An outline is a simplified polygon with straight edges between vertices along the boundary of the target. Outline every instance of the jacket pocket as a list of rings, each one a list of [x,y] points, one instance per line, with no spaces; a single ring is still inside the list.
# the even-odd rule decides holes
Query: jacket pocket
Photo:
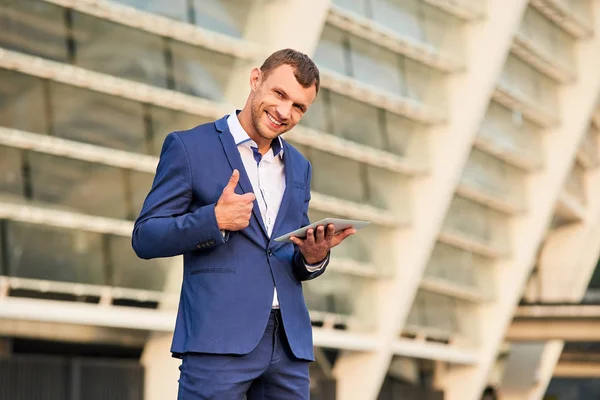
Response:
[[[201,269],[196,269],[191,271],[190,275],[195,275],[203,273],[227,273],[234,274],[235,270],[234,269],[226,268],[199,268]]]

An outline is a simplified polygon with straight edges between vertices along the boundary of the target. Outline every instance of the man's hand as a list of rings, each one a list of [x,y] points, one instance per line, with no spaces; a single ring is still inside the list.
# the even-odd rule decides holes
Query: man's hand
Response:
[[[243,195],[236,194],[234,190],[239,180],[239,172],[236,168],[233,172],[227,185],[223,190],[221,195],[215,207],[215,215],[220,230],[236,231],[244,229],[248,226],[252,211],[255,198],[254,193],[247,193]]]
[[[357,232],[355,228],[349,228],[335,234],[335,228],[333,224],[329,224],[326,231],[324,225],[319,225],[316,230],[316,232],[312,229],[307,230],[306,239],[300,239],[296,237],[291,237],[290,240],[298,246],[305,260],[309,264],[317,264],[325,259],[330,249],[338,245],[349,236]]]

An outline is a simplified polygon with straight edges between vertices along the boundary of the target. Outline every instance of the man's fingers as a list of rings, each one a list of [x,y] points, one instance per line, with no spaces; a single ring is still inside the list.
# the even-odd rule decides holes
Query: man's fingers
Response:
[[[348,228],[344,230],[334,235],[334,236],[329,243],[334,247],[338,245],[348,237],[355,233],[356,233],[356,229],[352,228]]]
[[[239,171],[236,169],[234,169],[232,174],[226,186],[223,190],[224,193],[234,193],[234,190],[239,181]]]
[[[356,233],[356,229],[354,228],[348,228],[344,230],[336,235],[335,234],[335,238],[338,240],[338,244],[340,243],[348,237]]]
[[[291,237],[290,240],[295,244],[299,246],[306,246],[311,247],[325,241],[329,243],[329,247],[335,247],[348,237],[356,233],[356,228],[348,228],[336,234],[335,233],[335,228],[333,224],[329,224],[326,229],[322,224],[315,230],[311,228],[306,233],[306,239],[302,240],[296,237]]]
[[[317,228],[315,236],[315,240],[317,243],[322,242],[325,238],[325,230],[324,226],[320,225]]]
[[[315,244],[315,238],[314,231],[312,228],[308,230],[306,234],[306,243],[309,245],[311,245]]]
[[[326,241],[330,241],[335,235],[335,227],[333,224],[329,224],[327,227],[325,234],[325,239]]]

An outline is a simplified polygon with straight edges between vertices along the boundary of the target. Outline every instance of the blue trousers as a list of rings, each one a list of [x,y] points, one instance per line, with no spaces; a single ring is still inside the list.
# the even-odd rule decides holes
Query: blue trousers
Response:
[[[255,349],[250,353],[243,355],[228,355],[197,353],[188,353],[183,355],[180,371],[178,400],[243,400],[245,394],[247,400],[308,400],[310,396],[309,391],[309,361],[296,359],[289,348],[278,309],[272,310],[264,335]]]

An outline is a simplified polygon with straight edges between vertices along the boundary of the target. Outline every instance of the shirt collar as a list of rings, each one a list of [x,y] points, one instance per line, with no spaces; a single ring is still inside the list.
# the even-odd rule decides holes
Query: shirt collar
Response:
[[[249,136],[243,128],[237,116],[241,110],[235,110],[235,112],[231,113],[227,119],[228,126],[231,133],[237,146],[241,145],[245,143],[249,143],[253,147],[257,147],[257,145]],[[276,140],[271,141],[271,148],[273,152],[273,157],[279,156],[283,159],[283,144],[281,138],[277,136]]]

